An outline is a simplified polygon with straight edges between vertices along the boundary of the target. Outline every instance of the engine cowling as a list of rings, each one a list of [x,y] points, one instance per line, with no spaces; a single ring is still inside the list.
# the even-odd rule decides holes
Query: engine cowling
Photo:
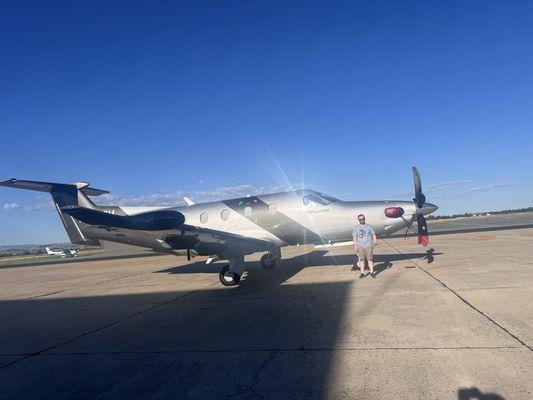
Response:
[[[403,216],[405,211],[404,210],[402,207],[389,207],[384,210],[385,215],[389,218],[399,218]]]

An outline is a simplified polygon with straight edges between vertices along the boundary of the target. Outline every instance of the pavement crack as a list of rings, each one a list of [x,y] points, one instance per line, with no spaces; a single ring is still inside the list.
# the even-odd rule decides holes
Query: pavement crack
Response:
[[[284,353],[307,352],[354,352],[397,351],[415,351],[419,350],[426,351],[450,351],[455,350],[459,351],[468,350],[503,350],[524,349],[520,344],[515,346],[446,346],[440,347],[422,346],[400,347],[344,347],[340,348],[332,347],[311,347],[305,348],[299,347],[293,348],[237,349],[217,349],[191,350],[127,351],[91,352],[57,352],[35,353],[8,353],[0,354],[0,356],[21,357],[37,356],[42,357],[97,356],[146,355],[167,355],[190,354],[222,354],[226,353],[230,354],[239,353],[275,353],[278,355]],[[255,374],[259,374],[262,369],[260,368]]]
[[[207,287],[213,286],[219,283],[213,283],[199,289],[187,293],[147,308],[125,316],[88,331],[66,340],[35,352],[28,354],[22,358],[0,366],[0,370],[10,366],[32,357],[38,356],[44,353],[82,338],[98,332],[123,322],[159,308],[175,302],[199,292]]]
[[[141,273],[131,273],[133,274],[128,274],[117,277],[96,282],[84,286],[80,286],[72,287],[65,289],[38,295],[28,297],[24,298],[11,300],[1,301],[0,304],[1,305],[18,301],[25,301],[45,297],[50,296],[56,294],[63,293],[79,289],[84,288],[100,285],[105,283],[122,279],[133,276],[143,274]]]
[[[67,289],[63,290],[37,295],[24,298],[15,300],[8,300],[0,302],[0,306],[1,305],[8,303],[12,303],[14,301],[23,301],[40,298],[45,297],[56,294],[62,293],[72,289]]]
[[[465,304],[473,310],[482,316],[495,326],[504,332],[524,347],[533,352],[533,348],[530,346],[509,330],[475,306],[467,300],[457,292],[417,263],[416,260],[410,260],[416,267],[453,294]],[[383,240],[386,244],[400,254],[404,254],[400,250],[385,240]]]
[[[252,391],[255,387],[259,379],[259,377],[265,368],[275,360],[279,355],[281,351],[271,351],[271,354],[265,359],[263,361],[254,374],[253,373],[252,383],[243,389],[239,391],[234,392],[223,398],[226,400],[230,399],[236,396],[242,397],[245,394]]]

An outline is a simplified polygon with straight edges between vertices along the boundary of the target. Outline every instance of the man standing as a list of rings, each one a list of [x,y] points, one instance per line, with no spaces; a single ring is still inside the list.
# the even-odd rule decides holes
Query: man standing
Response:
[[[358,214],[358,220],[359,224],[354,227],[353,232],[353,237],[355,249],[358,256],[358,265],[361,272],[359,278],[364,278],[365,259],[368,260],[368,264],[370,271],[370,276],[373,278],[377,277],[374,271],[373,254],[373,247],[377,245],[377,240],[375,232],[372,226],[365,223],[365,216],[362,214]]]

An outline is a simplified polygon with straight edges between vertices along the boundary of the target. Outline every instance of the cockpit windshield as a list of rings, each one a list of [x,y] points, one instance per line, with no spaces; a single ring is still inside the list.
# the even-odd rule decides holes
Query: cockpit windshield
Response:
[[[331,203],[338,201],[338,199],[326,194],[322,193],[318,193],[319,196]]]
[[[325,206],[333,202],[337,201],[338,200],[334,198],[325,194],[316,192],[317,193],[312,193],[308,194],[303,197],[303,204],[306,206]]]

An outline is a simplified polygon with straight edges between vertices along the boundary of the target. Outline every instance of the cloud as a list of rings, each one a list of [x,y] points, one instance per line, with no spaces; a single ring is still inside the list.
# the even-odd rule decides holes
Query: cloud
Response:
[[[2,208],[5,210],[12,211],[35,211],[40,210],[46,208],[51,208],[53,207],[53,203],[51,201],[47,201],[47,202],[32,204],[7,203],[4,203]]]
[[[472,188],[466,191],[466,193],[487,191],[496,189],[512,187],[519,186],[523,184],[523,182],[511,182],[507,183],[498,183],[481,186]]]
[[[452,181],[450,182],[433,184],[428,186],[425,190],[425,192],[434,192],[444,190],[446,190],[454,187],[467,185],[471,183],[471,181],[469,180],[455,180],[457,181]]]
[[[460,186],[470,185],[471,180],[456,180],[454,181],[433,184],[426,186],[427,187],[422,186],[423,192],[426,194],[430,193],[434,193],[451,189]],[[393,194],[391,197],[399,197],[414,196],[414,186],[413,189]]]
[[[467,188],[462,191],[456,191],[460,187],[468,186],[472,184],[472,180],[456,180],[448,182],[432,184],[425,187],[423,185],[423,191],[427,196],[429,198],[435,199],[454,198],[461,197],[472,193],[485,192],[499,189],[515,187],[524,184],[524,182],[511,182],[495,183]],[[414,196],[414,189],[411,191],[407,191],[395,194],[394,196]],[[455,191],[451,191],[451,189],[456,189]]]
[[[291,184],[290,187],[284,186],[265,187],[246,184],[241,184],[233,186],[220,187],[210,190],[197,190],[156,193],[127,196],[123,196],[111,193],[91,198],[98,205],[139,206],[153,206],[168,207],[186,205],[182,197],[187,197],[198,203],[216,201],[226,199],[243,197],[289,190],[295,190],[303,187],[303,184]],[[20,211],[34,211],[49,207],[53,208],[54,206],[50,200],[34,204],[25,205],[17,203],[4,203],[2,209],[11,211],[15,210]]]
[[[212,190],[197,190],[147,194],[131,196],[122,196],[114,194],[105,194],[91,199],[100,205],[141,206],[155,206],[168,207],[186,205],[182,197],[187,197],[198,203],[270,193],[301,189],[306,186],[302,183],[289,183],[285,185],[267,187],[244,184],[216,188]],[[426,194],[432,193],[431,198],[455,198],[478,192],[483,192],[522,185],[525,182],[512,182],[496,183],[472,187],[460,192],[450,193],[447,190],[471,184],[471,180],[458,180],[430,185],[423,189]],[[8,211],[34,211],[54,207],[52,201],[48,200],[33,204],[23,204],[12,202],[3,204],[2,209]],[[411,198],[414,194],[412,190],[395,194],[394,196]]]
[[[134,196],[122,196],[111,194],[107,194],[94,198],[95,202],[102,205],[142,206],[171,206],[186,205],[182,197],[187,197],[196,202],[207,202],[225,199],[242,197],[267,193],[273,191],[266,188],[247,184],[235,185],[237,186],[220,187],[213,190],[205,190],[179,191],[167,193],[156,193]]]
[[[459,196],[462,195],[479,192],[484,192],[498,189],[514,187],[524,184],[524,182],[508,182],[506,183],[496,183],[473,187],[466,190],[462,192],[456,193],[454,194]]]

